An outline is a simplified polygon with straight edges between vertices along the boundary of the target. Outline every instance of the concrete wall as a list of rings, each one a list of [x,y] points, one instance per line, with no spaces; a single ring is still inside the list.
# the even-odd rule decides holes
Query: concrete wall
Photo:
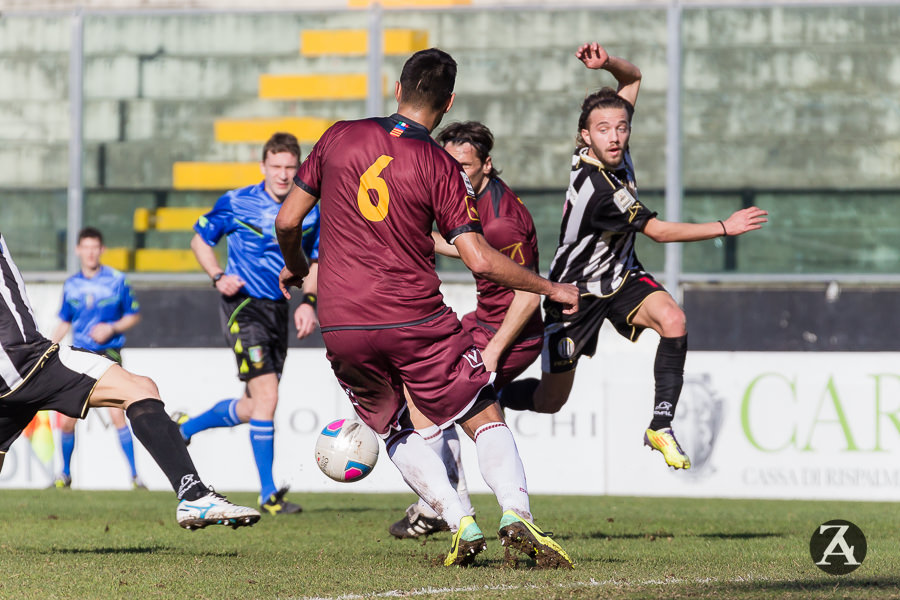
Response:
[[[831,168],[838,163],[853,172],[853,187],[887,187],[900,185],[900,141],[900,49],[893,43],[900,33],[899,6],[686,9],[684,13],[684,83],[685,185],[696,187],[828,187],[849,185],[844,170]],[[365,72],[365,58],[304,58],[297,54],[302,28],[364,27],[368,16],[363,12],[162,16],[87,16],[85,20],[85,89],[86,185],[118,187],[167,187],[173,160],[253,160],[256,145],[214,143],[212,123],[216,118],[301,115],[352,119],[364,115],[364,102],[269,101],[256,98],[260,73]],[[588,73],[571,55],[577,41],[597,39],[642,67],[644,77],[632,141],[643,187],[662,187],[664,180],[665,102],[666,85],[665,10],[583,10],[550,12],[386,12],[384,24],[429,30],[431,42],[451,52],[459,62],[458,102],[448,119],[480,119],[491,125],[497,136],[496,158],[517,187],[557,187],[563,185],[579,102],[585,92],[613,80],[606,74]],[[13,16],[0,20],[0,186],[57,187],[65,185],[64,157],[68,133],[68,68],[69,30],[67,19]],[[390,82],[397,77],[403,58],[388,57],[385,74]],[[104,145],[103,165],[97,163],[98,146]]]

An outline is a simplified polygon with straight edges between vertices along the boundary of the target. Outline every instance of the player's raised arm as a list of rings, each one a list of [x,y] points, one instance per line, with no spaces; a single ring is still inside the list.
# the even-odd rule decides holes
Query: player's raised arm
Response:
[[[287,289],[291,286],[301,287],[303,280],[309,272],[309,264],[302,247],[302,226],[303,220],[318,200],[306,191],[295,185],[285,199],[280,209],[275,222],[276,234],[281,252],[285,261],[285,267],[280,276],[280,283],[282,290],[286,297],[291,297]]]
[[[618,83],[617,94],[634,105],[638,95],[642,74],[638,67],[623,58],[609,55],[602,45],[596,42],[581,45],[575,52],[575,56],[584,63],[588,69],[601,69],[606,70],[614,76]]]

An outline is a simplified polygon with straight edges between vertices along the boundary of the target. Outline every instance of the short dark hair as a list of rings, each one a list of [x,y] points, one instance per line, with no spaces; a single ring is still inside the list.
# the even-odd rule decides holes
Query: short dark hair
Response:
[[[284,152],[288,152],[295,156],[299,163],[301,156],[301,152],[299,143],[296,137],[292,134],[284,132],[275,132],[269,139],[264,146],[262,152],[262,160],[264,163],[269,152],[276,154]]]
[[[450,99],[453,92],[457,70],[457,63],[449,54],[436,48],[432,48],[416,52],[407,60],[402,69],[400,78],[401,90],[401,102],[408,105],[426,107],[433,110],[442,110]]]
[[[436,139],[443,147],[450,143],[457,144],[470,143],[473,147],[483,164],[490,155],[494,142],[493,134],[488,127],[478,121],[452,122],[440,132]],[[500,171],[492,167],[488,177],[492,178],[499,176]]]
[[[77,243],[80,244],[83,239],[97,239],[103,246],[103,237],[101,232],[96,228],[88,226],[80,230],[77,239]]]
[[[582,103],[582,109],[578,124],[578,132],[576,136],[576,142],[579,147],[586,146],[581,136],[581,130],[587,129],[589,117],[592,111],[598,108],[604,109],[611,108],[618,108],[626,111],[629,125],[630,125],[634,111],[634,106],[627,100],[623,98],[613,89],[609,87],[605,87],[585,97]]]

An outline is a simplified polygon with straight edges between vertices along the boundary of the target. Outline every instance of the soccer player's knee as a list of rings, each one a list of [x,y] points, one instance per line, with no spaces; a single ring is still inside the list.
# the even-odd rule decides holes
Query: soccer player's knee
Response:
[[[130,379],[129,383],[132,388],[129,395],[137,400],[151,398],[156,399],[160,399],[158,388],[154,381],[148,377],[129,373]]]
[[[686,333],[686,315],[679,307],[673,306],[665,311],[662,317],[662,328],[666,337],[680,337]]]

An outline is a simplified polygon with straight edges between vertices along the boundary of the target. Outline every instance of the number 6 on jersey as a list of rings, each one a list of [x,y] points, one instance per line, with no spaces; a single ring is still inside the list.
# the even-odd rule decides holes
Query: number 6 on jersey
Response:
[[[358,206],[363,216],[368,220],[374,222],[380,222],[386,218],[389,207],[389,192],[385,181],[380,177],[381,173],[394,158],[390,156],[382,155],[361,175],[357,198]],[[369,189],[377,194],[377,203],[373,204],[369,195]]]

